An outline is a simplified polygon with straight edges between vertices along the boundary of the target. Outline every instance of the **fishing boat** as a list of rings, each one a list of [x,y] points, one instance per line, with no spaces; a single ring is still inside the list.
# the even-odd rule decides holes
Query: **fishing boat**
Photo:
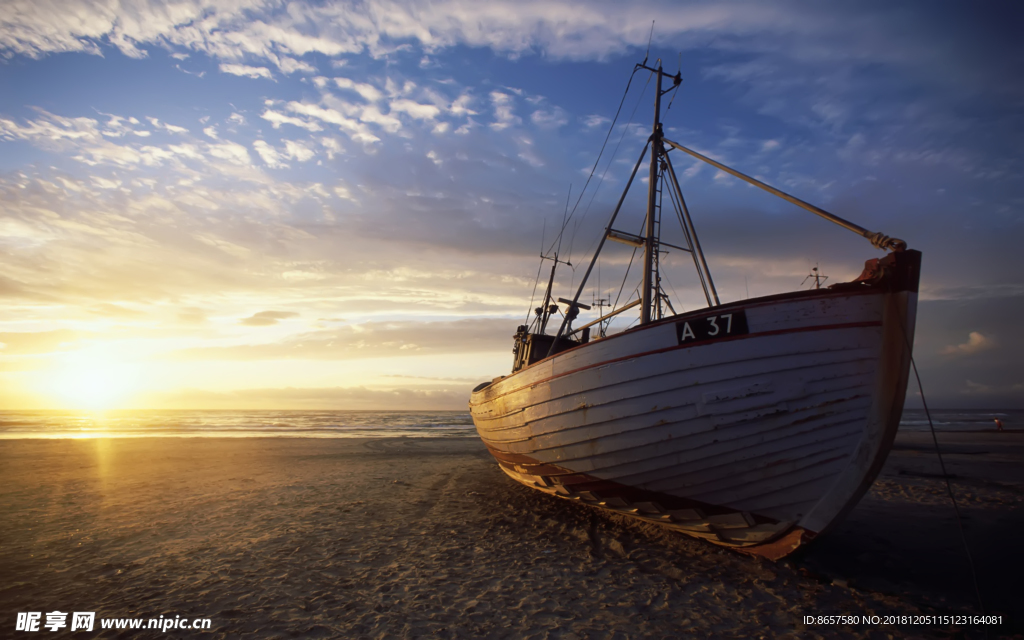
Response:
[[[521,325],[515,335],[512,372],[475,387],[469,405],[477,431],[503,472],[519,483],[554,496],[623,514],[746,553],[778,560],[835,526],[869,489],[890,451],[902,412],[913,343],[921,254],[897,239],[865,229],[666,138],[661,121],[661,97],[678,88],[682,79],[644,61],[633,72],[651,72],[656,89],[652,132],[601,237],[591,261],[573,297],[553,302],[552,285],[559,260],[555,254],[544,300],[531,324]],[[682,152],[865,237],[886,256],[867,260],[863,273],[852,282],[724,303],[720,301],[671,159]],[[636,299],[574,329],[579,312],[590,309],[579,301],[602,249],[610,239],[643,251],[642,283]],[[659,238],[665,197],[675,208],[685,242],[671,247],[691,255],[708,307],[676,314],[661,285],[658,256],[667,244]],[[628,192],[646,157],[650,160],[643,234],[626,233],[614,226]],[[637,309],[638,323],[618,333],[591,336],[591,329],[630,309]],[[563,317],[555,334],[547,334],[547,324],[560,313]]]

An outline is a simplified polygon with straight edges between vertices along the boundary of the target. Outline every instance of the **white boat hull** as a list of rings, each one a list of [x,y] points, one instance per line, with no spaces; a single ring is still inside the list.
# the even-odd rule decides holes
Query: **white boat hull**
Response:
[[[918,252],[908,252],[875,284],[773,296],[677,316],[571,349],[475,389],[469,405],[477,430],[505,473],[531,488],[658,522],[715,543],[774,558],[782,557],[835,524],[856,503],[876,477],[892,444],[904,401],[916,309]]]

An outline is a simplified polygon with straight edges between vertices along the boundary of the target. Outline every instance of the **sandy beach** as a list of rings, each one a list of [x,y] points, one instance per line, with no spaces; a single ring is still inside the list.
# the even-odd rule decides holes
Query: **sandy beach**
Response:
[[[807,625],[804,616],[978,614],[978,608],[956,523],[927,433],[901,433],[881,478],[846,521],[800,555],[778,563],[750,558],[647,525],[533,492],[505,478],[477,438],[308,439],[292,438],[163,438],[5,441],[0,448],[0,637],[30,637],[14,630],[17,612],[95,611],[97,618],[210,617],[213,626],[202,637],[234,637],[247,632],[264,637],[408,638],[429,637],[563,638],[788,637],[985,637],[981,625]],[[1019,611],[1024,560],[1019,533],[1024,525],[1024,433],[946,433],[941,435],[988,613],[1003,614],[1003,625],[987,629],[990,635],[1024,637]],[[190,637],[199,631],[97,631],[87,637]]]

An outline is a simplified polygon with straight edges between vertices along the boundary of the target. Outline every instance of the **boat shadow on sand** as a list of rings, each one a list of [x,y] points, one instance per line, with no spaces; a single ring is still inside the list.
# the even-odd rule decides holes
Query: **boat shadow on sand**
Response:
[[[581,547],[590,560],[575,567],[583,575],[603,571],[624,576],[641,573],[684,596],[680,606],[701,608],[701,603],[687,600],[688,595],[723,591],[740,600],[769,594],[784,602],[782,613],[801,630],[802,615],[925,615],[978,614],[978,601],[956,520],[934,453],[922,438],[928,434],[901,435],[877,482],[856,508],[836,528],[788,558],[778,562],[744,556],[626,516],[543,495],[510,482],[494,472],[494,499],[477,494],[482,509],[509,513],[501,518],[509,534],[544,540],[541,556],[579,557]],[[987,614],[1003,616],[1004,624],[987,629],[990,637],[1024,634],[1024,620],[1015,615],[1020,591],[1016,579],[1024,570],[1024,557],[1017,542],[1024,519],[1024,497],[1017,458],[1021,449],[954,443],[943,447]],[[983,627],[906,627],[904,631],[936,637],[986,637]],[[1012,439],[1024,443],[1017,433]]]

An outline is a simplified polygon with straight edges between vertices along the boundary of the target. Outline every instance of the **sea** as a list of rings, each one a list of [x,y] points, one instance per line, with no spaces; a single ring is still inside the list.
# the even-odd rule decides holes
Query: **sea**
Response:
[[[0,439],[54,439],[112,437],[294,437],[315,438],[418,437],[439,438],[476,436],[469,412],[462,411],[302,411],[237,411],[139,410],[133,411],[86,412],[82,411],[0,411]],[[1002,410],[932,409],[931,423],[937,431],[973,431],[994,430],[998,419],[1005,429],[1024,429],[1024,410]],[[929,418],[923,410],[905,410],[899,428],[906,431],[929,431]]]

